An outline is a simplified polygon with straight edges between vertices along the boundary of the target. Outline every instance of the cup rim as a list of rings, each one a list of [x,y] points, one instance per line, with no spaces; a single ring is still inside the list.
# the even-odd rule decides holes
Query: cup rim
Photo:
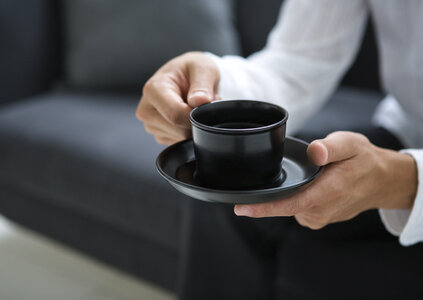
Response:
[[[216,133],[231,134],[250,134],[254,133],[265,132],[277,127],[284,125],[287,121],[288,117],[288,113],[285,109],[278,105],[264,101],[254,100],[214,100],[214,101],[204,104],[193,109],[190,113],[189,119],[192,125],[193,126],[203,130]],[[200,122],[194,119],[193,114],[197,111],[202,109],[202,107],[219,104],[223,102],[245,102],[261,104],[265,104],[274,108],[278,110],[284,114],[283,118],[277,122],[267,125],[258,127],[237,129],[231,128],[223,128],[207,125]]]

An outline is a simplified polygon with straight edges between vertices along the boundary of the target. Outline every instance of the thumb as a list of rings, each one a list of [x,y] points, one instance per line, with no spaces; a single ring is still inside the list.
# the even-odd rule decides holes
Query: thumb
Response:
[[[334,162],[348,159],[353,157],[359,153],[361,147],[366,140],[368,142],[367,138],[360,134],[355,133],[351,132],[345,132],[340,131],[329,134],[326,138],[314,141],[308,146],[307,153],[309,160],[316,165],[321,166]]]
[[[199,64],[191,64],[188,68],[188,76],[190,87],[188,92],[187,99],[188,104],[192,107],[196,107],[201,105],[212,101],[215,97],[215,92],[217,85],[219,81],[219,72],[217,68]]]

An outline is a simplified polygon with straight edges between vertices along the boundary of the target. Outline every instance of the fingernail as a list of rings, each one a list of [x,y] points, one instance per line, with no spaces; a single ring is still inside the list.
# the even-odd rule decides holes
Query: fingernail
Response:
[[[190,94],[189,99],[192,105],[196,106],[204,103],[204,99],[209,99],[209,95],[205,92],[201,91],[197,91]]]
[[[322,140],[314,140],[307,149],[307,155],[313,164],[317,165],[322,166],[326,164],[328,159],[328,151],[326,147],[321,141]]]
[[[317,142],[320,146],[323,152],[322,153],[321,160],[320,164],[323,165],[325,165],[327,163],[329,156],[328,150],[327,148],[321,140],[318,140]]]
[[[208,94],[206,92],[202,91],[196,91],[192,93],[191,96],[192,97],[208,97]]]
[[[252,211],[251,211],[250,207],[243,205],[236,205],[234,211],[237,216],[250,216],[252,215]]]

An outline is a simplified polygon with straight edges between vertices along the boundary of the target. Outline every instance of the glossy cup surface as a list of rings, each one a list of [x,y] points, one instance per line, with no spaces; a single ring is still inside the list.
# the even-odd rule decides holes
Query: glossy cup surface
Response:
[[[190,117],[193,133],[194,148],[197,164],[196,175],[200,181],[212,187],[227,189],[244,189],[270,186],[275,183],[281,178],[283,150],[288,113],[283,108],[266,102],[247,100],[223,100],[209,103],[196,108],[191,112]]]

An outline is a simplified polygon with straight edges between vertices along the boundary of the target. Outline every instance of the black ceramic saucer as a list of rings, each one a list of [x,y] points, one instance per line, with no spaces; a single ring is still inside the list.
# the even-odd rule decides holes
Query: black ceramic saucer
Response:
[[[216,202],[232,204],[237,204],[260,203],[280,199],[288,196],[297,191],[316,178],[322,171],[322,167],[317,167],[310,163],[307,158],[306,151],[308,144],[301,140],[290,137],[286,137],[283,163],[283,177],[280,183],[275,186],[260,189],[230,190],[214,189],[201,184],[195,179],[193,175],[195,171],[195,156],[192,140],[182,141],[167,148],[160,153],[155,164],[159,173],[176,189],[182,193],[196,199],[211,202]]]

